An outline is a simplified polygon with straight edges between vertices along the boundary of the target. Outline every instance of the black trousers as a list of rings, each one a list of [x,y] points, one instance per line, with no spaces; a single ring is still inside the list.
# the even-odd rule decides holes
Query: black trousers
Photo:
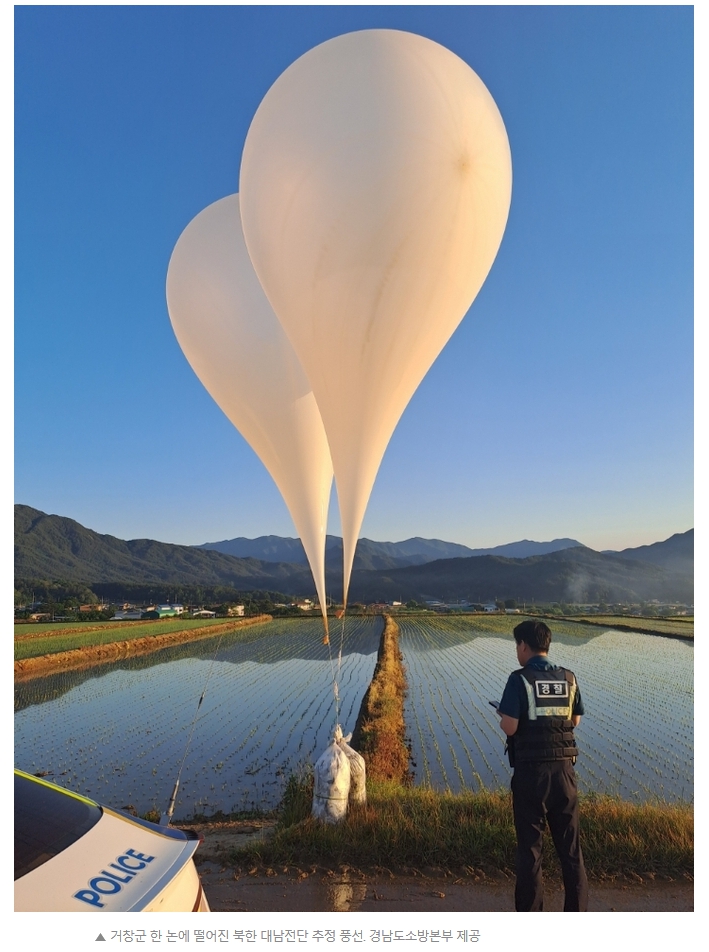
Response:
[[[572,763],[568,761],[524,763],[516,766],[512,779],[513,809],[517,840],[517,877],[515,891],[515,907],[517,911],[543,911],[542,863],[542,841],[545,822],[547,823],[561,864],[565,891],[564,911],[586,911],[588,904],[588,885],[580,846],[578,804],[576,778]]]

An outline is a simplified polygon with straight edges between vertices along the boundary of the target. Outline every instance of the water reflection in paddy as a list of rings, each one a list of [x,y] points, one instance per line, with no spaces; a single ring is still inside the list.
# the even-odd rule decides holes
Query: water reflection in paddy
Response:
[[[149,655],[18,684],[15,690],[15,765],[30,772],[48,771],[50,779],[116,807],[132,805],[141,813],[166,807],[205,682],[209,685],[197,718],[191,746],[185,763],[175,816],[275,806],[289,774],[303,764],[314,761],[327,745],[335,720],[332,684],[333,669],[327,647],[322,644],[322,622],[315,618],[276,621],[224,635],[214,660],[219,637],[165,649]],[[374,669],[382,626],[382,618],[346,620],[340,686],[341,722],[346,731],[352,729]],[[336,623],[331,634],[332,654],[336,660],[341,627]]]
[[[574,671],[578,677],[586,712],[576,733],[581,754],[577,764],[580,789],[585,792],[608,793],[630,799],[692,800],[693,796],[693,648],[691,642],[560,622],[556,623],[549,659]],[[517,667],[510,624],[506,633],[486,629],[485,619],[443,618],[401,620],[401,644],[410,684],[404,713],[412,743],[415,780],[441,790],[507,786],[511,775],[497,716],[488,701],[499,700],[509,673]]]

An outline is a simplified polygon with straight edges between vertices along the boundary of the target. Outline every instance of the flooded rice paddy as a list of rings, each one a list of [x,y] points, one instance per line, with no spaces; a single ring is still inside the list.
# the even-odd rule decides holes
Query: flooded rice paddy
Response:
[[[165,810],[193,723],[195,732],[185,761],[175,816],[276,806],[289,775],[315,760],[328,744],[335,719],[331,663],[319,619],[285,619],[115,663],[41,678],[15,685],[15,765],[31,773],[46,772],[49,779],[115,807],[134,806],[139,813]],[[580,755],[577,767],[581,791],[615,794],[630,799],[692,800],[693,796],[693,647],[689,642],[560,622],[555,625],[550,658],[577,673],[586,712],[577,733]],[[409,685],[405,711],[416,781],[441,790],[508,786],[510,774],[497,717],[488,701],[499,700],[509,672],[517,667],[511,634],[512,620],[499,617],[414,616],[398,620]],[[374,669],[383,623],[381,618],[347,619],[340,683],[341,722],[346,732],[352,730]],[[335,659],[339,645],[340,623],[333,623],[330,648]]]
[[[29,773],[48,772],[48,778],[114,807],[134,806],[139,813],[166,808],[193,722],[195,729],[184,766],[175,817],[276,806],[289,775],[305,763],[313,763],[329,743],[336,716],[329,651],[322,643],[322,621],[314,618],[276,621],[208,639],[81,671],[70,671],[15,685],[15,765]],[[381,618],[347,620],[338,693],[342,699],[340,721],[347,732],[352,729],[373,673],[383,623]],[[331,649],[336,664],[340,633],[339,622],[331,632]],[[195,721],[199,699],[206,685],[206,693]]]
[[[575,671],[586,712],[576,733],[580,754],[576,767],[581,791],[617,795],[627,799],[692,800],[693,794],[693,648],[691,642],[560,622],[554,624],[550,660]],[[415,781],[442,790],[496,788],[508,784],[510,774],[497,715],[488,702],[499,701],[509,673],[517,667],[510,620],[442,616],[430,619],[400,620],[401,645],[410,683],[404,712],[412,748]]]

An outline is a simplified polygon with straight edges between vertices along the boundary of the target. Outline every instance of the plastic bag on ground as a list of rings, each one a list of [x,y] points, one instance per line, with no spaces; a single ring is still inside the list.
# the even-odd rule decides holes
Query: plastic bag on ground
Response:
[[[326,823],[338,823],[346,816],[350,789],[351,776],[350,763],[348,756],[340,746],[338,741],[342,739],[342,732],[338,725],[332,742],[316,762],[314,770],[314,789],[312,809],[312,816]]]
[[[349,793],[349,802],[353,804],[366,804],[366,767],[364,759],[361,754],[354,750],[348,743],[351,740],[352,732],[345,737],[343,737],[337,742],[348,758],[350,769],[351,779]]]

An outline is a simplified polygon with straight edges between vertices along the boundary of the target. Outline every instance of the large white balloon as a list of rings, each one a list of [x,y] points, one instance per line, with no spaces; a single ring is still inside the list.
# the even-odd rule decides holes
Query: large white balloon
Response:
[[[494,260],[506,225],[511,191],[511,158],[504,124],[492,97],[473,70],[449,50],[421,36],[390,30],[369,30],[336,37],[307,52],[284,72],[266,94],[252,122],[243,151],[240,182],[244,236],[255,270],[309,377],[325,426],[333,461],[344,536],[345,596],[361,522],[385,448],[403,411],[420,382],[473,301]]]
[[[308,557],[325,620],[326,616],[324,557],[327,517],[333,472],[328,443],[312,388],[254,273],[243,239],[238,195],[230,195],[207,207],[191,221],[180,236],[170,260],[167,277],[167,301],[172,326],[185,356],[208,392],[262,460],[282,494]]]

